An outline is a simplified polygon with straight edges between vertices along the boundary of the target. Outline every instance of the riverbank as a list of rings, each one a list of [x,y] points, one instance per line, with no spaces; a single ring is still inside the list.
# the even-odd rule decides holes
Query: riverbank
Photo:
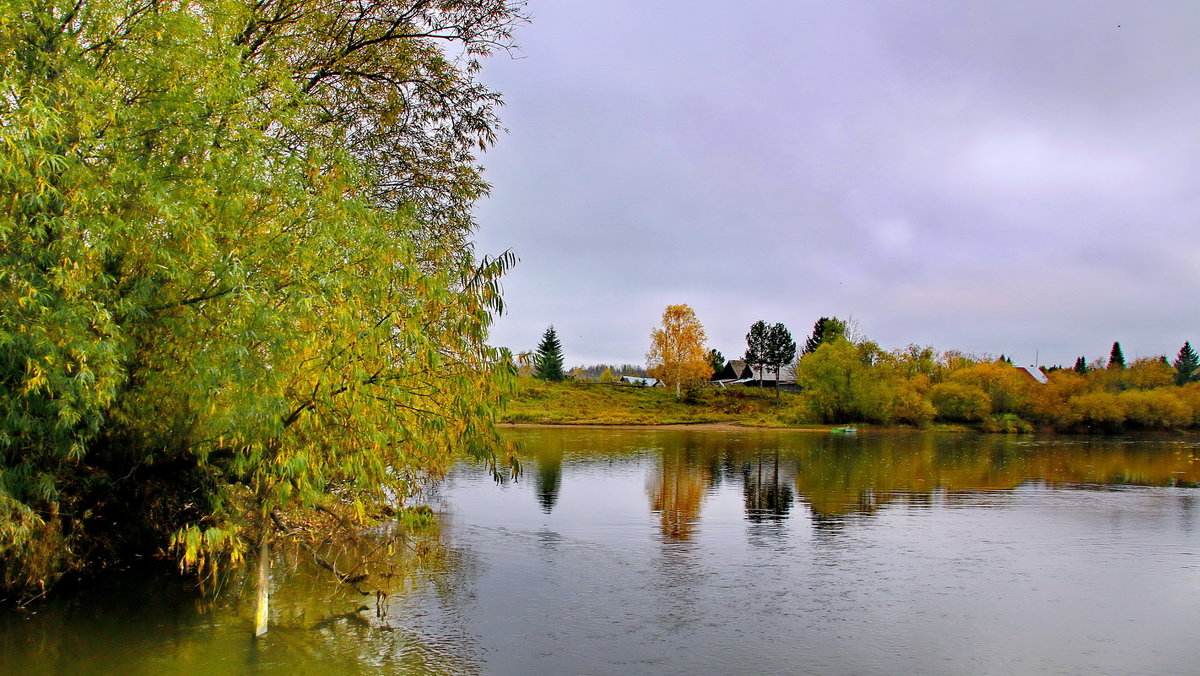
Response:
[[[554,383],[528,378],[521,378],[516,392],[501,416],[501,423],[507,425],[559,425],[609,427],[614,426],[673,429],[681,428],[726,431],[752,428],[828,432],[834,425],[815,422],[803,396],[792,392],[777,392],[752,388],[705,388],[688,401],[676,401],[674,393],[665,388],[612,385],[573,381]],[[931,429],[942,431],[970,431],[967,427],[938,425]]]
[[[518,383],[517,392],[501,415],[501,422],[512,423],[587,425],[709,425],[776,427],[788,427],[803,423],[797,395],[783,392],[777,400],[773,393],[743,388],[725,390],[708,388],[686,402],[675,401],[674,393],[664,388],[610,385],[575,381],[552,383],[523,377]]]
[[[520,429],[527,428],[569,427],[579,429],[609,429],[613,428],[645,430],[681,430],[725,432],[751,430],[778,430],[798,432],[812,432],[827,433],[835,426],[823,425],[812,425],[800,427],[769,427],[739,423],[735,421],[709,423],[631,424],[612,424],[578,423],[569,422],[563,423],[500,423],[499,427]]]

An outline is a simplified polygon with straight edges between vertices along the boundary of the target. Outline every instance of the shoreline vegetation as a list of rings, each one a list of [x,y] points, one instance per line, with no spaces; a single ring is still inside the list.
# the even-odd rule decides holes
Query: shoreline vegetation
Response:
[[[296,550],[314,558],[332,582],[383,599],[400,573],[401,527],[425,488],[465,453],[501,471],[506,450],[493,429],[497,408],[512,379],[507,351],[486,345],[491,322],[503,309],[499,279],[517,260],[512,252],[476,253],[474,203],[489,191],[478,158],[500,134],[500,94],[477,78],[483,58],[515,47],[515,30],[529,19],[523,0],[438,1],[150,3],[83,0],[67,2],[7,2],[0,26],[0,187],[0,485],[0,605],[40,599],[59,579],[152,558],[168,560],[214,589],[226,573],[257,564],[254,635],[268,630],[271,551]],[[367,533],[377,546],[359,549]]]
[[[750,388],[707,389],[680,403],[667,388],[601,384],[584,381],[545,382],[532,378],[519,378],[515,395],[501,414],[499,424],[504,427],[564,426],[586,428],[625,427],[643,429],[678,429],[724,431],[749,430],[784,430],[827,433],[841,424],[801,421],[806,398],[795,392],[780,392],[778,399],[773,391]],[[966,425],[940,424],[922,428],[927,431],[965,432],[974,429]],[[865,423],[865,428],[874,431],[919,429],[908,424],[876,425]]]
[[[1111,392],[1102,387],[1090,390],[1075,373],[1065,372],[1044,384],[1004,378],[1010,388],[996,388],[995,396],[1008,406],[1003,412],[987,413],[992,397],[980,392],[975,414],[969,419],[935,405],[949,403],[938,399],[919,409],[926,413],[919,420],[876,418],[860,415],[832,419],[822,416],[823,404],[813,392],[774,391],[770,388],[703,386],[695,389],[680,402],[669,388],[573,380],[550,382],[531,377],[518,377],[516,389],[498,419],[502,426],[622,427],[727,431],[757,429],[829,433],[833,429],[853,423],[861,431],[878,433],[904,431],[1010,433],[1052,432],[1063,433],[1179,432],[1195,429],[1200,421],[1200,388],[1168,386]]]
[[[801,350],[785,325],[755,321],[746,337],[747,350],[741,360],[728,361],[715,349],[704,350],[705,334],[690,306],[672,305],[665,310],[661,329],[654,329],[645,369],[600,364],[563,373],[561,347],[551,326],[536,353],[521,353],[512,365],[519,382],[513,398],[501,412],[501,423],[627,425],[726,424],[745,427],[826,429],[847,425],[939,431],[1105,433],[1178,431],[1200,427],[1200,358],[1186,341],[1172,363],[1165,355],[1137,359],[1127,365],[1120,343],[1114,341],[1108,361],[1078,357],[1073,368],[1016,365],[1003,355],[996,359],[912,344],[890,351],[867,339],[854,321],[821,316]]]

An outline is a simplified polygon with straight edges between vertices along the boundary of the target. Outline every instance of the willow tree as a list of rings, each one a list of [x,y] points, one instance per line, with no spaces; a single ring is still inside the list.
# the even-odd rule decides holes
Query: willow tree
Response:
[[[667,306],[662,317],[662,326],[652,331],[650,349],[647,355],[647,373],[675,390],[677,400],[681,399],[684,391],[710,378],[713,372],[708,353],[704,348],[705,333],[692,308],[685,304]]]
[[[498,280],[513,258],[479,259],[471,249],[469,204],[486,190],[472,153],[494,140],[496,94],[473,80],[477,57],[508,41],[521,8],[501,0],[326,3],[315,0],[221,0],[209,3],[112,0],[0,0],[0,475],[0,584],[11,591],[41,590],[64,571],[131,554],[170,549],[185,567],[208,575],[265,549],[281,533],[300,538],[298,523],[366,524],[406,503],[424,482],[443,473],[459,450],[494,459],[494,411],[510,384],[509,358],[486,345],[487,328],[501,307]]]

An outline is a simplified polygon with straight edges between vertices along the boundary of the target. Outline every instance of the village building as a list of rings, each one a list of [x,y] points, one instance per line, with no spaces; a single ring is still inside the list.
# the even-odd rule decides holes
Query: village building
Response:
[[[1023,373],[1031,379],[1041,384],[1048,384],[1048,378],[1045,373],[1040,370],[1040,368],[1033,366],[1017,366],[1014,368]]]
[[[622,375],[617,382],[627,384],[650,387],[656,387],[663,386],[662,382],[655,378],[629,375]]]
[[[788,375],[790,369],[785,365],[779,374],[765,368],[761,376],[758,369],[742,360],[730,360],[722,371],[713,377],[712,382],[722,387],[735,386],[742,386],[763,387],[790,389],[798,387],[795,378]]]

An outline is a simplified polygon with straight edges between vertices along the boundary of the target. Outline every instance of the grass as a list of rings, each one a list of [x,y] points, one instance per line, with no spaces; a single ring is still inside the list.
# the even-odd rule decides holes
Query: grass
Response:
[[[609,385],[579,381],[552,383],[523,377],[518,384],[517,393],[501,417],[503,422],[546,424],[647,425],[729,422],[758,427],[794,427],[811,425],[803,395],[787,392],[778,393],[748,388],[724,389],[705,387],[691,401],[677,402],[673,392],[665,388]]]

